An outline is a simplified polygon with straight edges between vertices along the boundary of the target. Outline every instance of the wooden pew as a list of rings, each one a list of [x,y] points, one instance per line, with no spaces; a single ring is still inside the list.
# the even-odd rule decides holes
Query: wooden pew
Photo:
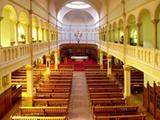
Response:
[[[138,114],[138,106],[93,106],[93,113],[96,115],[101,115],[105,116],[114,115],[131,115]]]
[[[116,81],[114,80],[109,80],[105,79],[107,80],[87,80],[88,85],[89,84],[92,83],[116,83]]]
[[[123,98],[123,93],[121,92],[102,92],[98,93],[90,93],[90,97],[91,99],[96,98]]]
[[[99,79],[107,80],[109,78],[105,77],[103,77],[103,76],[101,77],[97,76],[99,77],[93,76],[89,77],[87,77],[87,80],[101,80]]]
[[[69,74],[67,73],[73,74],[73,69],[64,69],[66,70],[62,69],[60,70],[52,70],[50,71],[51,75],[54,74],[58,73],[61,74]]]
[[[40,82],[45,83],[72,83],[72,80],[43,80]]]
[[[116,106],[119,105],[117,106],[124,105],[125,105],[126,102],[124,98],[103,98],[97,99],[98,98],[95,99],[91,99],[92,106]]]
[[[35,98],[42,98],[40,99],[47,98],[54,98],[57,99],[55,98],[60,99],[68,99],[70,97],[70,93],[36,93],[34,97]]]
[[[89,77],[107,77],[107,75],[105,74],[86,74],[87,79]]]
[[[66,64],[62,65],[64,64],[59,64],[58,67],[60,69],[64,69],[62,70],[69,69],[73,70],[74,69],[74,65],[64,65]]]
[[[67,117],[65,116],[48,116],[50,117],[46,116],[12,116],[11,119],[14,120],[67,120]]]
[[[122,88],[112,87],[114,88],[110,87],[112,88],[103,88],[99,87],[101,88],[89,88],[89,92],[91,93],[104,92],[122,92]]]
[[[32,99],[32,102],[33,106],[68,106],[69,104],[69,99]]]
[[[65,89],[61,88],[47,88],[41,87],[43,88],[36,88],[36,92],[39,93],[70,93],[71,91],[71,89],[67,89],[63,88]]]
[[[44,84],[40,84],[39,87],[50,88],[48,87],[53,88],[71,88],[72,85],[58,85],[54,84],[56,85]]]
[[[112,87],[119,88],[119,85],[118,84],[114,84],[110,83],[112,84],[108,83],[110,84],[102,84],[100,85],[96,84],[90,85],[89,83],[88,88],[103,88],[101,87],[106,88],[108,87],[109,88],[114,88]]]
[[[85,69],[97,69],[95,70],[100,69],[100,65],[98,64],[94,65],[84,65]]]
[[[103,116],[97,115],[99,116],[95,115],[94,117],[94,120],[113,120],[111,119],[116,120],[145,120],[146,116],[145,114],[137,114],[135,115],[126,115],[112,116]]]
[[[39,107],[20,107],[20,111],[21,115],[30,116],[62,116],[60,115],[64,116],[67,115],[68,111],[68,107],[66,106],[59,106],[61,107],[56,106],[52,107],[48,106],[50,107],[46,106],[41,106]]]
[[[72,80],[72,77],[65,77],[61,76],[63,77],[58,77],[50,76],[49,79],[52,80]]]
[[[101,82],[97,84],[98,83],[88,83],[87,81],[89,87],[90,86],[104,86],[102,85],[109,86],[119,86],[119,84],[114,82],[113,83],[111,82],[107,82],[109,83],[105,82],[106,83]]]

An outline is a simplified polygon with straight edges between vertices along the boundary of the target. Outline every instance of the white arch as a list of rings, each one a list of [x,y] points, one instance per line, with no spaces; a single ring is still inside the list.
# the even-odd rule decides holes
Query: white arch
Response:
[[[73,9],[68,8],[64,6],[63,6],[60,11],[59,11],[57,15],[57,19],[61,22],[63,22],[63,19],[66,14],[72,10],[73,10]],[[89,13],[93,18],[95,22],[95,23],[99,21],[99,15],[97,11],[92,7],[91,8],[85,9],[83,9],[84,11]],[[60,26],[61,26],[59,22],[58,24]]]

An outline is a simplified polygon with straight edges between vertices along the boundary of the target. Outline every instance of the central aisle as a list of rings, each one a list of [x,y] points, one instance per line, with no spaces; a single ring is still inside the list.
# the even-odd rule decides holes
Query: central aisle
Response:
[[[85,72],[77,71],[75,72],[73,72],[73,79],[72,86],[71,99],[69,109],[69,120],[93,120],[93,117],[90,104],[88,93],[88,89],[87,85],[86,80]]]

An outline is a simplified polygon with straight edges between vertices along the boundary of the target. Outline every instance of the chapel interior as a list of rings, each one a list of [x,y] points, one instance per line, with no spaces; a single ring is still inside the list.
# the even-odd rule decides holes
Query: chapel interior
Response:
[[[160,0],[0,0],[0,120],[160,120],[160,29]]]

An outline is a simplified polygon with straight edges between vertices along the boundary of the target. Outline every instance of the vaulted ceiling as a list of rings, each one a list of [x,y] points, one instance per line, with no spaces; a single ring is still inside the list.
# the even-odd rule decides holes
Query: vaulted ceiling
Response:
[[[106,5],[106,1],[108,0],[79,0],[77,1],[82,1],[87,3],[91,5],[95,10],[97,10],[98,13],[100,13],[102,6]],[[54,0],[56,12],[57,14],[63,6],[64,8],[64,5],[70,2],[76,1],[74,0]]]
[[[94,24],[94,18],[87,12],[83,10],[72,10],[70,11],[66,14],[64,15],[63,19],[63,23],[65,24],[69,24],[72,25],[70,24],[75,25],[85,25]]]

